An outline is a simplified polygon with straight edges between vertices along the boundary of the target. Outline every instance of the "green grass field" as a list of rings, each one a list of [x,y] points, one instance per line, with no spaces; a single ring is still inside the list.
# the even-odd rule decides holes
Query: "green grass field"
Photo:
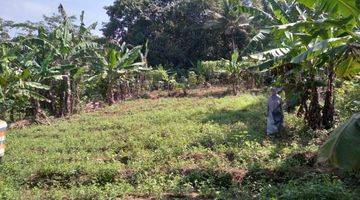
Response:
[[[303,129],[302,120],[290,115],[286,115],[287,131],[277,138],[269,139],[264,135],[265,125],[266,98],[260,95],[256,96],[245,94],[237,97],[211,98],[177,98],[129,101],[93,112],[73,116],[69,119],[62,119],[50,125],[36,125],[16,130],[12,130],[8,133],[6,155],[0,166],[0,197],[4,199],[107,199],[111,198],[126,199],[215,199],[269,199],[273,198],[284,199],[360,199],[359,180],[348,174],[315,165],[317,146],[328,136],[323,132],[312,133]]]

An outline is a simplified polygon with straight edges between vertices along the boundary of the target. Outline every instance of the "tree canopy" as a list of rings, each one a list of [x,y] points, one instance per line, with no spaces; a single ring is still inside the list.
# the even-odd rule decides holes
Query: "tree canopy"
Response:
[[[237,16],[232,15],[231,10],[222,9],[227,5],[229,5],[229,1],[207,0],[158,0],[154,1],[146,0],[123,0],[121,1],[115,1],[114,4],[106,8],[107,12],[110,17],[110,21],[103,30],[106,37],[124,41],[135,46],[144,44],[148,39],[149,43],[149,52],[148,59],[150,65],[155,66],[161,64],[176,68],[189,68],[199,60],[216,60],[222,58],[230,58],[231,52],[235,43],[238,48],[246,46],[249,34],[252,30],[248,27],[237,26]],[[208,27],[209,22],[216,22],[218,26]]]

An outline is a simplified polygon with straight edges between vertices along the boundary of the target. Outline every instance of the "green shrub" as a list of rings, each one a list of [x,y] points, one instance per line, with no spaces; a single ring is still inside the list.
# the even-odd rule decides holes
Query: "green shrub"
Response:
[[[197,81],[198,83],[197,78],[197,76],[195,72],[193,71],[189,71],[188,76],[188,81],[189,85],[191,88],[195,88],[197,85]]]
[[[353,114],[358,113],[360,112],[360,77],[359,79],[351,82],[352,81],[345,81],[340,88],[337,89],[337,94],[338,94],[336,99],[338,106],[337,105],[338,110],[342,110],[339,112],[339,116],[340,116],[342,120],[345,120],[352,116]]]
[[[206,84],[205,83],[206,81],[205,76],[201,75],[199,75],[197,80],[197,84],[200,85]]]
[[[154,89],[162,89],[167,82],[169,81],[169,77],[168,73],[161,64],[157,67],[157,69],[151,70],[148,74],[148,79],[150,79],[153,85]]]
[[[229,64],[229,61],[223,60],[220,60],[216,61],[204,61],[198,62],[196,69],[197,74],[205,77],[206,81],[211,82],[216,82],[217,79],[219,79],[219,77],[224,68]]]

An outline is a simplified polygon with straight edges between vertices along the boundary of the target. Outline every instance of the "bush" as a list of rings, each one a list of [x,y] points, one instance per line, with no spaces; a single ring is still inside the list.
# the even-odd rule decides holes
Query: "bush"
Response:
[[[359,100],[360,92],[360,79],[356,80],[352,82],[348,81],[345,81],[339,89],[337,89],[337,96],[338,110],[342,110],[339,114],[339,117],[340,115],[342,121],[347,119],[353,115],[354,114],[360,112],[360,98]]]
[[[196,73],[193,71],[189,71],[188,76],[188,83],[190,87],[191,88],[195,88],[197,86],[197,82],[198,82]]]
[[[218,78],[219,79],[221,74],[223,70],[229,63],[228,62],[230,61],[223,60],[220,60],[216,61],[202,61],[197,63],[196,71],[199,76],[204,76],[207,82],[219,82]]]
[[[176,80],[176,76],[174,75],[172,76],[170,76],[168,84],[168,89],[171,91],[176,89],[180,86],[178,86],[179,84]]]
[[[197,84],[200,85],[204,85],[206,81],[205,76],[201,75],[199,75],[197,80]]]
[[[164,86],[169,80],[169,76],[167,72],[162,65],[161,65],[156,68],[158,69],[155,69],[149,72],[147,77],[152,83],[152,87],[155,89],[162,89]]]

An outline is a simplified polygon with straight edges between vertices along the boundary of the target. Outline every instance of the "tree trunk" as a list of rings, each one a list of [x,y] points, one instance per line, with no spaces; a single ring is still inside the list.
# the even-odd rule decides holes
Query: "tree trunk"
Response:
[[[236,83],[233,83],[232,87],[233,93],[233,95],[237,95]]]
[[[109,84],[107,89],[106,96],[107,103],[110,105],[113,105],[115,102],[114,95],[114,91],[111,85]]]
[[[231,80],[232,84],[232,91],[233,95],[237,95],[237,79],[236,75],[232,75],[231,78],[232,82]]]
[[[128,97],[130,93],[130,88],[131,90],[129,83],[130,82],[124,81],[126,82],[122,83],[123,89],[122,88],[123,100],[124,100]]]
[[[147,91],[146,86],[146,78],[144,74],[140,74],[140,91],[141,95],[144,95],[146,92]]]
[[[325,99],[323,111],[323,116],[322,123],[325,128],[328,129],[332,128],[334,123],[334,116],[335,112],[334,105],[334,82],[335,76],[334,71],[332,66],[329,70],[327,90],[325,94]]]
[[[15,109],[12,107],[10,111],[10,121],[13,122],[15,121]]]
[[[71,86],[70,73],[68,72],[63,76],[64,84],[65,82],[64,90],[62,110],[62,116],[67,116],[72,113],[71,107],[72,103],[72,95]]]
[[[321,127],[321,108],[319,104],[319,97],[318,90],[317,86],[313,86],[311,89],[311,100],[308,112],[305,117],[306,117],[306,121],[308,126],[314,130],[320,129]]]
[[[33,102],[33,116],[36,122],[37,121],[40,119],[41,108],[40,107],[40,103],[39,101],[34,99]]]
[[[32,99],[33,109],[32,107],[33,113],[34,121],[38,123],[41,123],[42,124],[46,122],[47,124],[51,124],[50,123],[46,114],[42,108],[41,109],[41,105],[39,101],[35,99]]]
[[[50,108],[52,115],[57,116],[61,115],[60,114],[60,112],[58,110],[56,105],[57,101],[55,87],[56,85],[56,81],[52,80],[50,84],[49,96],[50,102]]]
[[[76,80],[77,81],[72,81],[72,92],[73,92],[72,96],[72,100],[71,109],[73,113],[80,111],[81,93],[81,89],[82,77]]]
[[[301,98],[300,106],[298,110],[297,115],[299,117],[303,116],[304,113],[308,113],[308,108],[307,101],[309,98],[309,92],[307,87],[305,87],[304,93]]]

